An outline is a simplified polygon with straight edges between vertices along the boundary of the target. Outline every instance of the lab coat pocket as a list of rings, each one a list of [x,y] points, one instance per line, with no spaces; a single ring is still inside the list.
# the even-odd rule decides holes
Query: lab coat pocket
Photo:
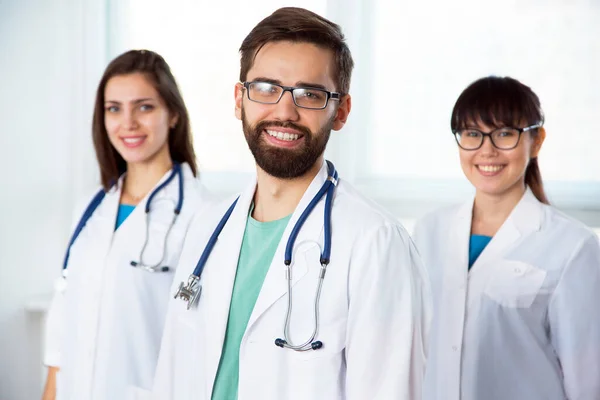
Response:
[[[129,400],[150,400],[151,398],[151,392],[148,390],[133,386],[129,386],[126,399]]]
[[[501,305],[512,308],[526,308],[530,307],[541,289],[546,276],[546,271],[529,264],[519,261],[503,260],[490,266],[494,269],[486,286],[485,291],[486,295]]]

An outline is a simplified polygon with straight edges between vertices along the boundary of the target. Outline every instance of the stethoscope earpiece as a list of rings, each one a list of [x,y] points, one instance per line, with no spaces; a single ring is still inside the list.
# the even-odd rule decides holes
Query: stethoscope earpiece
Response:
[[[170,271],[170,267],[166,266],[159,267],[155,266],[146,266],[142,265],[135,261],[131,261],[130,264],[133,267],[139,267],[149,272],[168,272]]]
[[[316,341],[312,343],[311,346],[313,350],[317,350],[323,347],[323,343],[320,341]]]
[[[280,338],[279,338],[275,340],[275,345],[282,348],[289,347],[286,341]],[[317,350],[322,348],[324,344],[320,341],[316,341],[311,343],[310,348],[313,350]],[[308,350],[308,348],[306,348],[302,351]]]

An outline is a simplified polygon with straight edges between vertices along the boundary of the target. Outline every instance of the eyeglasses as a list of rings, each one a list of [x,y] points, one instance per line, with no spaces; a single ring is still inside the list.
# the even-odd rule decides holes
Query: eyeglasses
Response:
[[[476,150],[482,147],[485,137],[489,137],[492,145],[498,149],[505,150],[510,150],[517,147],[522,133],[539,128],[543,125],[539,123],[523,128],[518,128],[504,127],[496,129],[488,133],[484,133],[476,129],[467,128],[454,131],[452,131],[458,144],[463,150]]]
[[[291,93],[295,105],[302,108],[311,109],[322,109],[326,108],[330,99],[339,101],[341,97],[341,93],[331,92],[321,89],[305,87],[293,87],[283,86],[271,83],[259,81],[245,82],[242,84],[247,90],[249,100],[264,104],[277,104],[281,99],[284,93],[288,91]]]

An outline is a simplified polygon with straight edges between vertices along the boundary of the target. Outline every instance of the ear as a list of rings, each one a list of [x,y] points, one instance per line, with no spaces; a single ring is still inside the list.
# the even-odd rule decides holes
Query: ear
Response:
[[[340,130],[345,124],[351,110],[351,95],[346,95],[341,98],[339,102],[340,103],[337,109],[333,124],[332,129],[336,131]]]
[[[170,119],[169,124],[169,126],[172,130],[176,126],[179,120],[179,114],[174,114]]]
[[[531,149],[531,156],[529,157],[533,158],[537,157],[539,152],[546,137],[545,127],[539,127],[538,130],[537,134],[533,138],[533,143]]]
[[[242,106],[244,93],[245,89],[241,83],[236,83],[234,90],[235,104],[235,115],[238,120],[242,120]]]

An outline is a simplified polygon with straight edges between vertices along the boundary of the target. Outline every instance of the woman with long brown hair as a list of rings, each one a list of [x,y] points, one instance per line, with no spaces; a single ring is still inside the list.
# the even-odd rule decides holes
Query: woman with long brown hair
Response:
[[[475,196],[463,205],[444,209],[427,216],[417,224],[414,237],[432,281],[434,312],[423,400],[535,400],[600,399],[600,287],[600,247],[597,236],[589,229],[550,206],[544,190],[537,158],[545,138],[544,119],[538,96],[528,87],[512,78],[488,77],[472,83],[459,97],[452,112],[451,127],[457,142],[462,170],[475,189]]]
[[[189,223],[208,198],[197,178],[197,169],[187,109],[168,65],[160,55],[148,50],[126,52],[112,61],[106,69],[97,90],[92,133],[103,187],[76,214],[76,225],[65,256],[62,278],[58,281],[49,314],[44,362],[49,368],[44,399],[135,399],[143,397],[152,384],[172,280]]]

